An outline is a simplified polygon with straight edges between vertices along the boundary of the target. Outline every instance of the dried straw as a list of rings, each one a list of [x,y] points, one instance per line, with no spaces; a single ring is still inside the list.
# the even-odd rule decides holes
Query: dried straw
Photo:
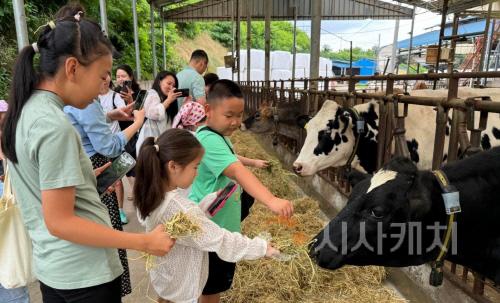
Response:
[[[279,261],[272,259],[262,259],[255,261],[244,261],[238,263],[232,289],[224,294],[222,298],[223,303],[285,303],[376,302],[405,302],[405,300],[397,296],[395,292],[382,285],[386,275],[384,267],[370,266],[360,267],[346,266],[334,271],[330,271],[319,268],[309,259],[307,247],[311,238],[315,236],[324,226],[325,222],[321,218],[318,203],[308,197],[299,198],[284,170],[276,159],[271,159],[272,169],[268,170],[256,170],[255,173],[272,192],[293,200],[295,213],[291,220],[275,216],[259,203],[252,208],[250,216],[243,222],[243,233],[252,237],[266,233],[270,235],[272,243],[289,257]],[[267,155],[250,134],[238,132],[231,138],[235,145],[237,152],[244,156],[269,160],[271,156]]]
[[[171,238],[178,239],[184,237],[192,237],[197,235],[201,231],[201,227],[197,224],[196,220],[189,215],[183,212],[179,212],[174,215],[170,220],[167,220],[163,223],[164,227],[164,231],[169,234]],[[157,265],[156,261],[156,257],[150,254],[145,253],[139,258],[145,258],[145,265],[146,271],[150,271],[153,267]]]

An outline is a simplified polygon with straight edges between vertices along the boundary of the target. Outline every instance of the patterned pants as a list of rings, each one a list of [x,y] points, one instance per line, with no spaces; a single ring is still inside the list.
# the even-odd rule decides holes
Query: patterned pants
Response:
[[[108,210],[113,228],[120,231],[123,231],[122,223],[120,217],[118,201],[115,191],[111,193],[102,194],[101,199],[102,203],[105,204]],[[131,288],[129,269],[126,250],[122,249],[118,249],[120,260],[124,270],[123,274],[121,276],[121,293],[122,297],[127,295],[131,293],[132,289]],[[96,154],[90,157],[94,170],[95,169],[102,166],[111,160],[106,157],[100,154]]]

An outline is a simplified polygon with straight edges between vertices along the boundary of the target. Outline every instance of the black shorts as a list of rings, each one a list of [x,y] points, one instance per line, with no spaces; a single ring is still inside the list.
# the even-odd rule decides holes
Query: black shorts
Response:
[[[61,290],[50,287],[40,282],[40,288],[43,300],[44,303],[94,303],[98,302],[115,303],[121,303],[121,278],[119,277],[112,281],[99,285],[77,289]]]
[[[209,256],[209,270],[208,279],[202,293],[204,295],[208,295],[217,294],[226,291],[230,289],[232,284],[235,271],[236,263],[232,263],[224,261],[219,258],[216,253],[210,251]]]

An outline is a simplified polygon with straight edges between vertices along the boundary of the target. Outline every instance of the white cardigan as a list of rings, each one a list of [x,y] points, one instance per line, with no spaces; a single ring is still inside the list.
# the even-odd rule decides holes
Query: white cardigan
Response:
[[[151,231],[159,224],[169,219],[179,212],[185,212],[194,218],[200,226],[202,230],[197,236],[178,239],[172,249],[163,257],[157,257],[155,265],[150,272],[151,283],[159,296],[175,303],[190,303],[199,298],[208,278],[208,252],[216,252],[221,259],[230,262],[236,262],[240,260],[254,260],[265,256],[267,248],[267,242],[259,238],[250,239],[238,233],[234,233],[220,227],[206,217],[204,213],[195,203],[183,196],[181,190],[175,190],[167,193],[161,205],[146,218],[145,223],[147,231]]]
[[[166,111],[158,94],[154,89],[149,89],[143,106],[145,113],[146,120],[144,124],[139,133],[138,139],[136,145],[136,152],[138,156],[139,151],[145,138],[151,134],[151,131],[147,128],[154,129],[156,133],[155,136],[158,136],[167,130],[171,128],[171,121],[167,121]]]

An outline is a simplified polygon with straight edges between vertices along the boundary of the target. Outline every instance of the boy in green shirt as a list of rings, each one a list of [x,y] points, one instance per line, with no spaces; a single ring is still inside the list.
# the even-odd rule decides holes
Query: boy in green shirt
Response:
[[[279,215],[289,217],[293,215],[293,207],[290,201],[275,197],[245,166],[265,167],[267,163],[261,160],[250,159],[236,155],[233,150],[232,144],[228,138],[241,124],[244,108],[244,100],[241,90],[237,84],[229,80],[219,80],[214,83],[210,90],[207,98],[206,111],[207,120],[206,125],[198,129],[196,136],[206,150],[198,169],[198,175],[193,184],[189,198],[199,203],[207,194],[223,189],[231,180],[236,181],[248,194],[265,204],[270,210]],[[235,263],[229,263],[219,259],[216,254],[209,253],[209,277],[201,298],[201,303],[218,303],[220,299],[220,293],[229,289],[232,283],[235,267]],[[222,227],[234,232],[240,232],[241,209],[240,196],[237,192],[228,200],[223,208],[213,217],[213,221]]]

